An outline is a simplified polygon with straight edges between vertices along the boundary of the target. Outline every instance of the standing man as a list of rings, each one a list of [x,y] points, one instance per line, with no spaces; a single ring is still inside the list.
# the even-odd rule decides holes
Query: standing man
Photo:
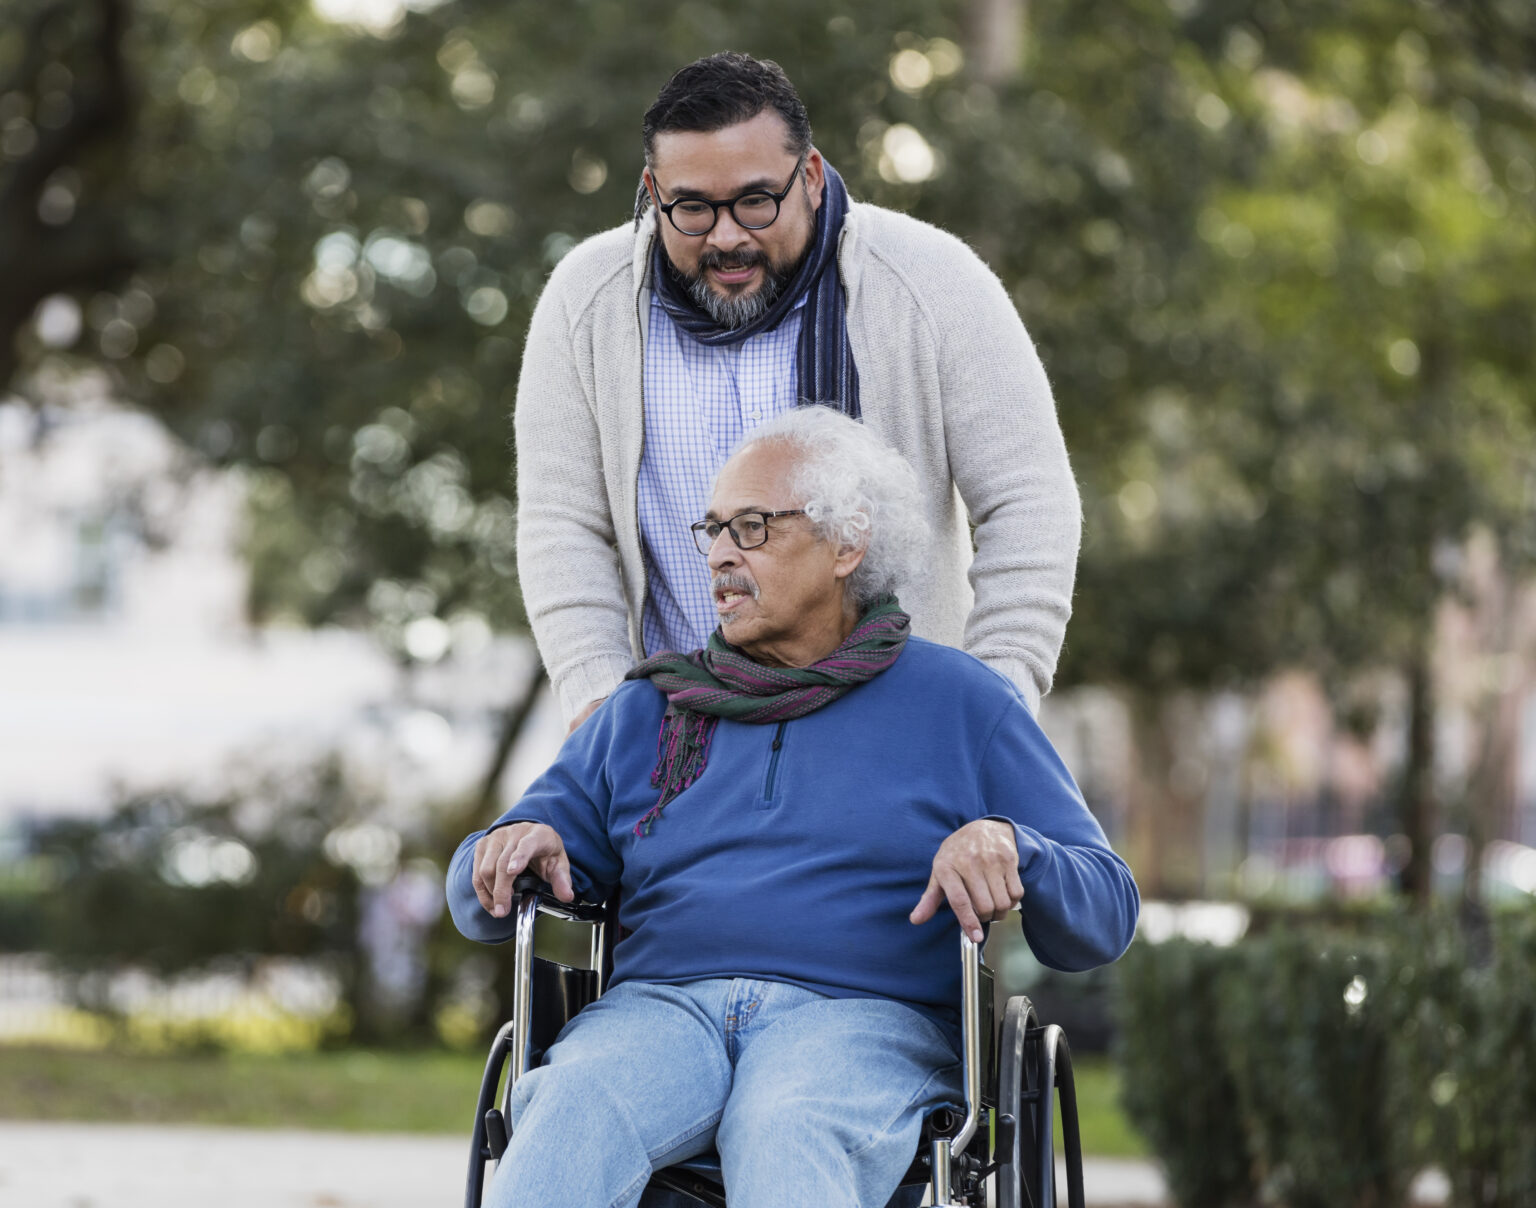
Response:
[[[850,200],[841,178],[814,147],[805,106],[778,64],[724,52],[685,66],[664,86],[642,123],[645,159],[635,223],[589,238],[558,264],[532,318],[516,402],[519,575],[533,631],[567,718],[579,725],[640,657],[702,647],[718,621],[708,579],[687,532],[707,503],[710,483],[745,431],[800,404],[824,403],[864,422],[917,469],[935,542],[933,557],[900,591],[915,633],[973,653],[1016,684],[1032,712],[1049,688],[1068,617],[1080,532],[1079,501],[1043,366],[1001,283],[961,240],[908,216]]]

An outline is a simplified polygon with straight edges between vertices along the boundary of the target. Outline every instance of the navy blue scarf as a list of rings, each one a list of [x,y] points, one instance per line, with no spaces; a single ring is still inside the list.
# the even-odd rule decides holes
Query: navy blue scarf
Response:
[[[846,299],[837,271],[836,256],[838,241],[849,204],[847,189],[836,170],[824,163],[825,184],[822,204],[816,212],[815,229],[809,252],[798,273],[766,312],[751,324],[736,328],[722,328],[693,302],[685,285],[674,276],[658,233],[652,252],[652,283],[659,301],[675,325],[706,346],[728,346],[775,327],[792,311],[802,296],[807,296],[800,330],[797,355],[797,397],[801,404],[831,404],[852,418],[860,418],[858,375],[847,334]]]

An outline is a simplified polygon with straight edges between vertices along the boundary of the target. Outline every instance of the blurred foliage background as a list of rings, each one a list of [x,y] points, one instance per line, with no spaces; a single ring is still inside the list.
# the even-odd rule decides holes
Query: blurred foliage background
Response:
[[[525,627],[514,570],[510,408],[527,320],[549,269],[582,236],[628,220],[641,163],[639,116],[672,69],[726,46],[780,61],[807,100],[818,144],[859,197],[908,211],[967,238],[1005,281],[1046,362],[1085,502],[1081,577],[1057,688],[1095,684],[1127,703],[1136,762],[1122,838],[1149,895],[1200,893],[1201,785],[1180,774],[1179,737],[1191,700],[1256,693],[1280,671],[1307,671],[1345,726],[1366,738],[1382,724],[1382,682],[1396,686],[1402,746],[1378,828],[1403,835],[1398,887],[1421,906],[1431,899],[1431,842],[1450,819],[1472,844],[1466,898],[1479,902],[1478,851],[1511,834],[1506,715],[1530,678],[1524,592],[1536,548],[1536,9],[1521,0],[787,0],[756,7],[688,0],[497,0],[0,0],[0,387],[42,406],[72,374],[107,373],[115,394],[156,416],[210,464],[248,470],[251,622],[366,627],[398,653],[412,621],[473,611],[501,632]],[[345,859],[310,865],[237,802],[135,801],[87,835],[58,826],[38,846],[93,894],[120,894],[105,869],[174,867],[128,847],[231,832],[259,859],[257,915],[232,911],[217,943],[175,913],[209,904],[163,877],[145,900],[185,951],[122,950],[159,970],[196,967],[213,951],[299,955],[354,949],[360,882]],[[1475,758],[1452,791],[1437,774],[1437,643],[1447,606],[1475,618],[1490,670],[1467,699]],[[65,960],[88,963],[78,906],[15,892],[0,926],[54,935]],[[438,860],[482,815],[526,707],[527,684],[507,685],[508,729],[483,793],[403,854]],[[283,806],[316,839],[367,814],[323,768]],[[494,997],[495,972],[461,975],[452,949],[427,974],[452,1004]],[[430,1028],[422,1007],[375,1020],[349,991],[341,1034]],[[260,916],[283,902],[287,929]]]
[[[1529,366],[1536,264],[1536,17],[1520,2],[1144,0],[1094,4],[1012,0],[735,6],[582,0],[552,18],[543,4],[387,0],[8,0],[0,51],[0,380],[25,396],[84,362],[110,370],[119,393],[153,412],[215,463],[253,467],[250,617],[369,625],[396,643],[410,619],[472,607],[501,629],[522,624],[514,567],[508,413],[526,321],[548,269],[579,237],[627,218],[639,169],[638,115],[675,66],[726,44],[780,60],[804,92],[820,146],[861,197],[908,210],[970,239],[1008,284],[1047,364],[1084,494],[1087,523],[1079,592],[1059,683],[1112,684],[1135,698],[1149,786],[1159,782],[1160,704],[1176,692],[1250,688],[1280,667],[1310,667],[1344,703],[1359,672],[1387,667],[1409,687],[1409,743],[1399,801],[1410,891],[1427,894],[1435,707],[1429,666],[1436,608],[1461,589],[1455,552],[1476,530],[1513,574],[1536,552]],[[1175,819],[1187,812],[1167,787],[1146,811]],[[1178,890],[1178,860],[1147,860]]]

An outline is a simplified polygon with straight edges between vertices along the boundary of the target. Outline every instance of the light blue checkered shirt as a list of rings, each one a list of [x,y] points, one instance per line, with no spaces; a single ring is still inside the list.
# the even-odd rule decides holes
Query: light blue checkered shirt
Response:
[[[796,351],[805,299],[774,329],[729,346],[708,348],[678,329],[652,295],[644,364],[645,432],[638,484],[639,519],[648,590],[642,623],[646,655],[665,650],[690,651],[702,647],[718,623],[710,591],[708,564],[695,545],[688,526],[704,517],[712,482],[728,455],[748,430],[796,405]]]

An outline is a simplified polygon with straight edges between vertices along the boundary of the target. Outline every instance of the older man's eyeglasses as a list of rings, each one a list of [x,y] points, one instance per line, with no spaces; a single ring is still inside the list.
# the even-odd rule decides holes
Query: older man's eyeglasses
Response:
[[[707,556],[721,533],[728,530],[735,545],[740,549],[745,550],[760,547],[767,541],[769,534],[768,521],[775,518],[806,514],[803,509],[774,511],[750,511],[741,513],[724,521],[709,519],[694,523],[690,528],[697,546],[701,553]]]
[[[683,235],[702,236],[709,233],[717,223],[719,209],[727,208],[737,225],[747,230],[760,230],[771,226],[777,219],[783,199],[787,196],[806,161],[806,154],[802,154],[784,188],[776,193],[762,189],[751,190],[731,199],[719,201],[695,197],[683,197],[668,203],[658,202],[658,208]],[[652,172],[652,180],[659,195],[662,186]]]

